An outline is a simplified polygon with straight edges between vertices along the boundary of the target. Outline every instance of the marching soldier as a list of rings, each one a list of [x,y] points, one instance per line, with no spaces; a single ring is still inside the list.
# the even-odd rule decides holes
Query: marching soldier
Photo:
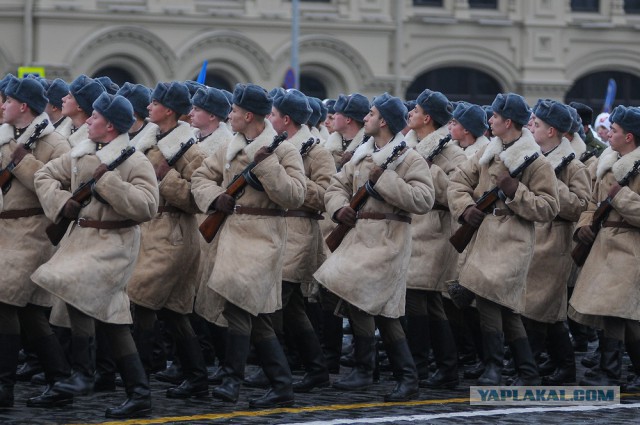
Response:
[[[503,363],[505,338],[512,348],[519,375],[513,385],[538,385],[540,379],[519,313],[524,307],[525,283],[534,243],[534,222],[549,222],[556,216],[559,208],[557,181],[551,166],[545,158],[539,157],[525,169],[519,180],[509,174],[519,168],[527,159],[541,150],[526,127],[531,113],[523,98],[516,94],[498,94],[492,105],[493,113],[490,123],[495,137],[478,154],[462,164],[452,176],[449,185],[449,204],[455,218],[478,228],[469,246],[467,258],[459,276],[460,284],[475,293],[482,331],[485,369],[478,381],[478,385],[500,385]],[[503,198],[497,201],[492,214],[486,214],[475,206],[475,200],[496,186],[501,190]]]
[[[141,84],[132,84],[127,82],[120,88],[116,94],[121,95],[131,102],[134,112],[134,116],[135,120],[128,132],[132,146],[138,148],[138,145],[153,146],[157,130],[157,125],[149,121],[149,112],[147,108],[151,101],[151,89]]]
[[[228,323],[227,350],[225,355],[222,384],[213,389],[212,394],[215,398],[234,403],[238,400],[251,341],[260,354],[263,367],[272,387],[266,394],[249,402],[252,407],[290,406],[294,401],[291,372],[285,356],[272,328],[269,315],[282,307],[281,286],[286,230],[285,209],[298,209],[304,201],[306,188],[304,169],[300,154],[289,142],[282,142],[272,153],[266,148],[272,144],[276,133],[266,116],[272,112],[272,99],[262,87],[251,84],[238,84],[234,91],[229,123],[236,134],[227,147],[216,151],[193,175],[193,194],[202,211],[220,211],[228,215],[218,235],[218,248],[208,286],[224,299],[223,314]],[[237,174],[241,173],[250,163],[254,163],[252,185],[247,185],[238,200],[225,193],[225,188]]]
[[[640,200],[640,179],[631,170],[637,170],[640,159],[640,112],[638,108],[619,106],[612,111],[609,138],[610,147],[601,154],[597,168],[596,183],[587,209],[580,218],[574,238],[585,245],[593,245],[579,276],[570,303],[570,314],[579,322],[594,315],[603,316],[603,336],[600,340],[601,355],[599,368],[593,370],[580,381],[580,385],[619,385],[622,368],[622,346],[624,342],[637,377],[623,387],[623,391],[636,392],[640,391],[640,332],[637,285],[638,281],[638,248],[640,241],[638,207]],[[613,207],[596,236],[591,228],[594,213],[600,203],[608,204]],[[619,185],[626,177],[631,177],[626,186]]]
[[[69,91],[67,95],[62,98],[62,114],[71,119],[69,124],[57,127],[57,132],[67,138],[72,147],[81,141],[86,140],[87,136],[87,126],[86,121],[92,115],[94,102],[105,90],[103,86],[97,81],[90,78],[85,75],[79,75],[69,86]]]
[[[522,315],[527,318],[527,333],[534,357],[542,351],[547,340],[551,362],[555,367],[548,376],[543,376],[543,384],[548,385],[560,385],[575,382],[575,356],[568,330],[565,324],[567,308],[567,280],[571,272],[573,262],[569,254],[571,250],[574,225],[587,206],[591,188],[589,174],[585,166],[577,159],[569,140],[562,135],[572,130],[575,121],[566,106],[554,101],[543,100],[539,102],[534,112],[536,117],[533,124],[533,136],[555,171],[558,179],[558,188],[560,209],[556,218],[551,222],[535,223],[535,245],[526,284],[526,302]]]
[[[406,273],[411,251],[411,214],[425,214],[434,203],[434,189],[429,168],[425,160],[414,150],[407,149],[384,170],[381,166],[403,140],[401,131],[406,125],[406,109],[400,100],[385,93],[375,98],[365,121],[365,133],[372,137],[357,149],[352,158],[333,179],[325,195],[326,210],[334,220],[353,228],[340,245],[314,275],[320,284],[347,303],[355,341],[355,366],[349,375],[333,384],[336,389],[357,390],[366,388],[372,384],[375,359],[375,333],[376,321],[387,348],[392,365],[399,375],[397,384],[393,391],[385,396],[385,401],[400,401],[414,399],[418,394],[418,375],[398,318],[404,314],[404,301],[406,286]],[[367,180],[372,183],[377,197],[370,197],[358,213],[348,205],[352,196]]]
[[[52,298],[50,294],[36,285],[29,276],[53,255],[55,249],[46,237],[45,228],[51,223],[44,214],[42,205],[35,192],[34,183],[34,174],[46,164],[69,150],[69,145],[55,130],[44,110],[47,104],[43,87],[34,79],[16,79],[12,75],[4,89],[6,100],[2,105],[4,123],[0,128],[0,167],[5,173],[10,172],[10,179],[2,189],[4,206],[0,210],[0,268],[2,272],[0,279],[0,407],[11,407],[15,399],[13,392],[20,342],[21,328],[44,368],[47,384],[46,393],[54,382],[69,376],[70,370],[61,347],[47,320],[46,309],[52,305]],[[36,141],[28,148],[24,145],[33,135]],[[39,135],[35,134],[36,126],[46,124]],[[14,169],[7,168],[11,164],[15,165]]]
[[[461,102],[455,109],[451,120],[448,126],[449,133],[451,134],[453,144],[459,146],[464,152],[467,158],[472,157],[484,147],[489,144],[489,139],[485,136],[488,126],[485,111],[478,105],[467,104]]]
[[[451,234],[453,224],[447,201],[448,176],[467,158],[460,147],[448,142],[448,122],[452,118],[453,106],[443,94],[426,89],[416,98],[416,105],[409,117],[409,126],[412,130],[405,136],[408,146],[412,147],[429,162],[435,188],[436,203],[427,214],[413,216],[411,225],[412,241],[411,257],[407,274],[406,312],[407,322],[407,338],[418,369],[421,385],[432,388],[453,388],[459,383],[457,349],[440,293],[446,289],[445,283],[457,269],[457,253],[448,240]],[[430,345],[433,350],[437,368],[433,376],[428,377]]]
[[[188,89],[182,82],[166,83],[158,83],[151,95],[151,102],[148,106],[149,120],[158,126],[155,138],[137,144],[137,149],[145,153],[155,170],[160,192],[160,201],[157,215],[142,226],[141,252],[134,272],[127,286],[127,293],[135,307],[134,335],[146,370],[153,371],[153,347],[155,323],[161,314],[174,340],[185,378],[179,386],[169,388],[165,395],[170,398],[186,398],[206,395],[208,391],[206,367],[198,339],[192,328],[188,316],[193,311],[200,255],[199,239],[195,214],[198,210],[191,192],[191,175],[201,165],[204,155],[194,142],[194,135],[190,125],[179,120],[180,116],[190,114],[191,104]]]
[[[46,95],[48,102],[45,112],[48,114],[52,122],[53,126],[57,129],[64,125],[70,125],[70,118],[63,115],[62,112],[62,100],[69,92],[69,85],[61,79],[58,78],[47,84],[47,87],[45,87]]]
[[[113,357],[124,382],[127,400],[119,406],[106,409],[106,417],[127,418],[151,414],[151,400],[148,380],[137,352],[129,327],[132,321],[129,302],[124,288],[134,269],[140,246],[140,230],[138,223],[150,220],[156,212],[158,203],[158,188],[153,168],[143,154],[136,152],[110,172],[106,166],[121,158],[129,143],[127,132],[133,122],[132,105],[125,98],[104,93],[92,105],[93,114],[87,123],[89,139],[80,142],[68,153],[50,162],[36,173],[35,186],[48,218],[57,223],[62,217],[76,221],[67,232],[54,256],[33,273],[32,278],[36,284],[58,297],[66,303],[72,330],[72,355],[74,372],[69,378],[56,382],[50,394],[43,394],[34,406],[53,407],[58,399],[92,392],[94,361],[91,348],[97,326],[102,328],[107,335]],[[90,202],[84,206],[72,198],[72,192],[91,179],[95,179]]]
[[[338,170],[350,159],[353,152],[362,142],[364,137],[364,117],[369,113],[369,102],[366,97],[357,93],[349,95],[339,95],[334,107],[333,127],[334,131],[324,145],[333,155],[336,166]]]

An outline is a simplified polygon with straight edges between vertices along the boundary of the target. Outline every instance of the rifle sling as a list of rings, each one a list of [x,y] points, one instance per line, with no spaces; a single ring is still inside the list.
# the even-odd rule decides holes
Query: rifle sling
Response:
[[[234,210],[234,214],[239,214],[260,216],[264,216],[285,217],[286,210],[278,209],[267,208],[249,207],[238,205],[236,204]]]
[[[631,229],[640,230],[640,228],[634,226],[629,223],[622,221],[607,221],[603,222],[602,227],[619,228]]]
[[[0,212],[0,219],[14,219],[35,216],[44,214],[44,210],[41,208],[31,208],[27,209],[17,210],[12,210]]]
[[[357,218],[360,219],[386,220],[398,221],[410,224],[412,221],[411,217],[403,215],[391,213],[387,213],[367,212],[357,211]]]
[[[119,229],[131,227],[138,225],[139,223],[133,220],[113,221],[109,221],[89,220],[84,218],[80,218],[76,221],[78,226],[84,228],[109,229]]]

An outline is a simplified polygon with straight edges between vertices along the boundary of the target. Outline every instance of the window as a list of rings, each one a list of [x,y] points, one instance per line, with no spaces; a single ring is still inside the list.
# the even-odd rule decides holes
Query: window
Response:
[[[300,91],[307,96],[316,97],[322,100],[323,99],[327,98],[327,90],[325,84],[320,80],[318,78],[301,73],[300,78]]]
[[[468,0],[469,2],[469,7],[472,9],[497,9],[498,5],[498,1],[496,0]]]
[[[205,82],[204,82],[206,86],[229,91],[233,93],[234,87],[228,80],[228,79],[212,71],[208,71],[205,78]],[[193,81],[197,80],[198,75],[193,76]]]
[[[624,3],[624,7],[625,13],[630,14],[640,14],[640,0],[625,0]]]
[[[416,6],[425,6],[438,7],[442,7],[443,5],[443,1],[441,0],[413,0],[413,5]]]
[[[101,68],[94,73],[92,77],[93,78],[104,76],[108,77],[115,83],[121,87],[125,82],[129,82],[135,84],[136,80],[130,72],[120,67],[116,66],[107,66],[102,68]]]
[[[408,88],[406,94],[406,99],[416,99],[419,94],[427,88],[435,91],[439,91],[446,95],[450,101],[465,101],[480,105],[491,104],[497,94],[503,91],[500,84],[491,76],[483,72],[471,68],[457,67],[446,67],[427,72],[422,74],[415,79]]]
[[[571,10],[574,12],[588,12],[599,13],[599,0],[571,0]]]

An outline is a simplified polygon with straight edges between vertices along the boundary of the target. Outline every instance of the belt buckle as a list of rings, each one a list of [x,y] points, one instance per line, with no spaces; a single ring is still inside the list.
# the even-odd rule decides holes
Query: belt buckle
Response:
[[[87,219],[83,217],[79,217],[76,221],[77,225],[80,227],[84,227],[83,224],[86,220]]]
[[[235,205],[234,203],[233,213],[236,214],[237,214],[238,207],[239,208],[243,207],[242,206],[236,203]]]
[[[498,214],[497,216],[496,212],[501,210],[498,208],[494,208],[492,212],[492,214],[494,217],[498,217]]]

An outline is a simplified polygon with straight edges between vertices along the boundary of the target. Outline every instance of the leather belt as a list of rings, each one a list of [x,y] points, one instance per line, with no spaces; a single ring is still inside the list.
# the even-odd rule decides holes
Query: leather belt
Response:
[[[432,208],[432,210],[436,210],[445,211],[449,212],[450,211],[448,207],[441,204],[435,203]]]
[[[286,211],[281,209],[264,208],[252,207],[241,206],[236,204],[234,208],[234,213],[237,214],[253,215],[260,216],[264,216],[285,217]]]
[[[411,217],[408,216],[391,213],[364,212],[359,211],[357,214],[357,218],[362,219],[385,220],[398,221],[411,224],[412,220]]]
[[[602,227],[623,228],[640,230],[638,227],[634,226],[629,223],[621,221],[605,221],[602,225]]]
[[[44,210],[41,208],[28,208],[30,209],[14,210],[4,211],[0,213],[0,219],[14,219],[40,215],[44,214]]]
[[[320,214],[308,211],[300,210],[287,210],[285,214],[285,217],[297,217],[308,218],[316,220],[322,220],[325,218]]]
[[[86,228],[109,229],[119,229],[131,227],[138,225],[139,223],[133,220],[113,221],[109,221],[89,220],[84,218],[80,218],[76,221],[79,227]]]
[[[562,222],[573,223],[573,221],[557,216],[553,219],[553,221],[558,222]]]
[[[159,206],[158,209],[158,213],[182,213],[183,211],[179,208],[174,206],[166,205],[164,206]]]
[[[515,215],[515,214],[512,210],[508,209],[506,209],[494,208],[492,214],[495,216],[508,216]]]

